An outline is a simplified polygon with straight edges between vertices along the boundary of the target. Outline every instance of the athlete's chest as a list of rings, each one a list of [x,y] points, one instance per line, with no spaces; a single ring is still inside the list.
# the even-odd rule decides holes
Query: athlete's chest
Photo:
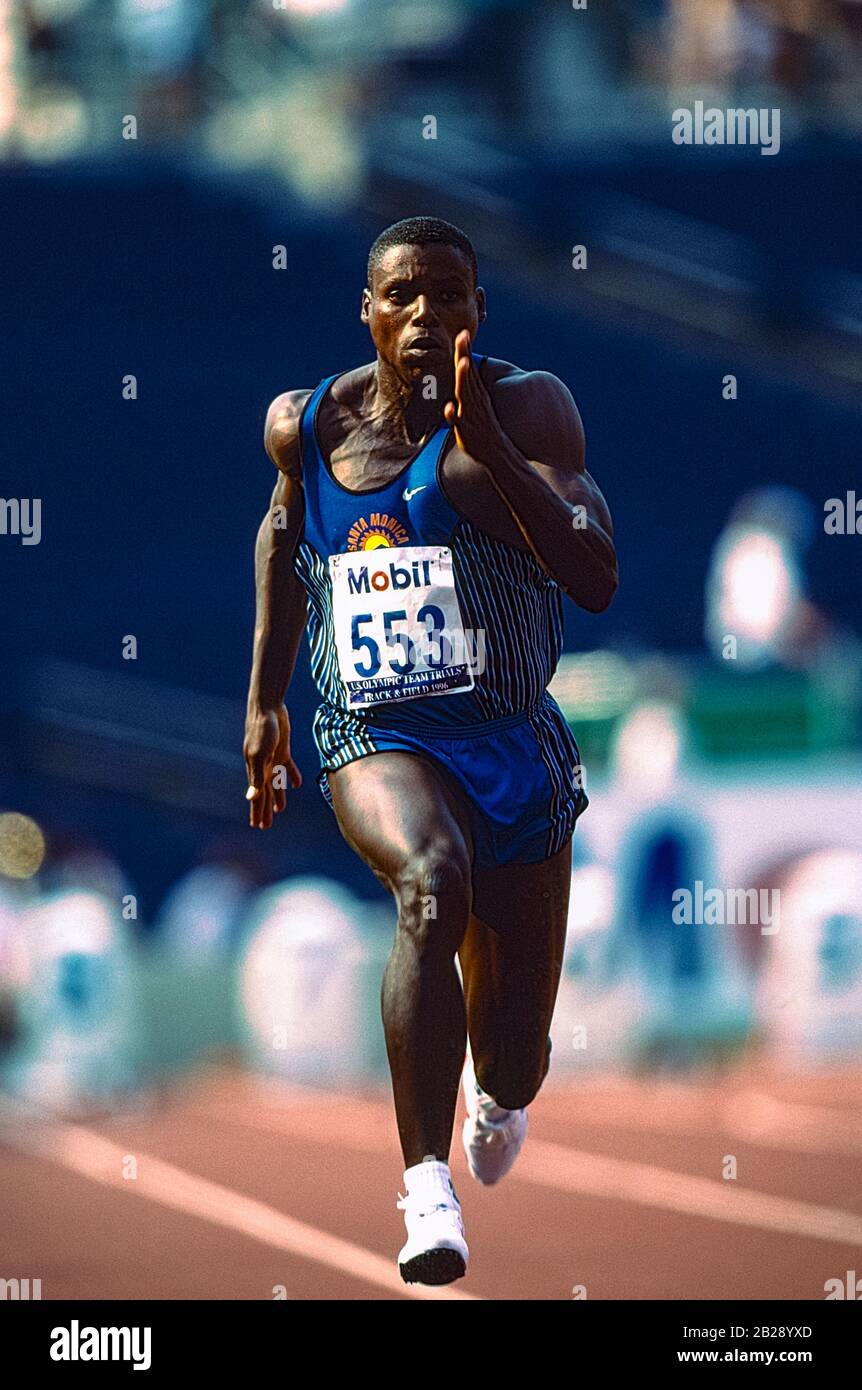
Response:
[[[369,447],[368,437],[342,439],[329,453],[327,471],[346,497],[351,496],[368,511],[375,499],[385,501],[389,511],[397,513],[403,503],[404,534],[421,530],[436,487],[461,518],[471,522],[493,538],[525,551],[528,547],[507,506],[497,490],[487,469],[457,448],[451,436],[447,435],[432,473],[423,465],[423,454],[405,455],[405,451],[389,446]],[[403,538],[397,543],[409,544],[412,540]]]

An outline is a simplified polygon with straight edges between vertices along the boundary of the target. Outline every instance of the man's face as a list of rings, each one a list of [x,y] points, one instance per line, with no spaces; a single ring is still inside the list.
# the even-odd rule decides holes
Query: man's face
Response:
[[[457,247],[436,243],[425,245],[405,245],[389,248],[374,271],[371,288],[363,292],[361,319],[367,324],[379,356],[403,377],[451,372],[455,338],[460,331],[468,330],[472,339],[485,315],[484,290],[474,287],[470,259]]]

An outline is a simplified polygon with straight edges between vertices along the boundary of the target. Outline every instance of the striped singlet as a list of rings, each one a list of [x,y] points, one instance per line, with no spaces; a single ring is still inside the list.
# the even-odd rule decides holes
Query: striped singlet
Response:
[[[445,496],[439,473],[451,431],[443,424],[405,467],[385,485],[371,491],[351,491],[336,481],[319,443],[316,417],[336,374],[321,381],[304,408],[300,428],[305,520],[295,556],[295,570],[308,595],[308,631],[312,674],[322,700],[314,718],[313,733],[322,766],[317,782],[331,805],[327,774],[358,758],[393,747],[439,753],[455,741],[491,736],[526,723],[537,746],[549,788],[548,853],[562,845],[588,799],[572,781],[572,769],[579,761],[577,746],[563,715],[546,688],[556,668],[563,642],[562,590],[531,555],[491,536],[456,510]],[[410,608],[411,594],[430,579],[440,551],[444,588],[431,596],[441,602]],[[460,655],[445,634],[459,625],[463,633]],[[427,677],[444,692],[411,694]],[[421,671],[417,651],[425,653],[430,670]]]

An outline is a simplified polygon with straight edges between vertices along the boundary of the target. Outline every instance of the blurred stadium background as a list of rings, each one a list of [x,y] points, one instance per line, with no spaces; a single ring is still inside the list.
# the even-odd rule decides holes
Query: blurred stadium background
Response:
[[[252,624],[252,546],[273,480],[259,440],[271,397],[367,359],[358,308],[368,244],[388,221],[425,211],[459,223],[476,242],[490,313],[477,346],[571,385],[587,426],[588,463],[612,504],[621,560],[621,592],[598,619],[567,605],[567,648],[552,688],[578,736],[592,805],[577,829],[567,964],[555,1023],[553,1068],[507,1211],[471,1194],[477,1261],[465,1287],[481,1298],[565,1298],[582,1283],[593,1297],[817,1297],[859,1246],[862,1072],[862,758],[860,739],[860,535],[828,533],[828,500],[856,505],[862,372],[862,253],[859,241],[862,7],[858,0],[617,0],[512,4],[499,0],[0,0],[0,213],[3,227],[2,682],[0,689],[0,1156],[0,1278],[43,1277],[45,1297],[271,1297],[407,1297],[395,1271],[397,1154],[377,996],[394,917],[382,889],[343,843],[314,782],[313,691],[304,653],[288,699],[305,786],[267,836],[246,829],[241,741]],[[781,150],[674,145],[670,112],[692,104],[781,109]],[[670,895],[696,885],[781,892],[780,925],[675,925]],[[111,1177],[114,1156],[149,1152],[149,1204]],[[39,544],[14,533],[15,499],[42,499]],[[724,1154],[744,1155],[744,1194],[719,1181]]]

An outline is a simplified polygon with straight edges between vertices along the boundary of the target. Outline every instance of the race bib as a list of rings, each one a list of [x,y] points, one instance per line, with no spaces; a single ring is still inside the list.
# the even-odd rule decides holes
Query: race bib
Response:
[[[473,673],[466,657],[466,642],[454,579],[451,550],[438,546],[415,546],[343,553],[329,557],[336,650],[340,674],[351,708],[428,696],[466,692],[474,687]]]

